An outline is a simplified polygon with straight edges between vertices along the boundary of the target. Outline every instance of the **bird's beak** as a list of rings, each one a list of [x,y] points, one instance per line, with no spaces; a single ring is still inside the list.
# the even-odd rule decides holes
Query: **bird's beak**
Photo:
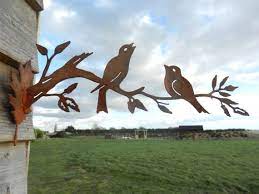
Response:
[[[164,64],[165,69],[168,69],[170,67],[168,65]]]
[[[134,47],[134,43],[131,43],[130,45],[134,50],[136,47],[135,45]]]

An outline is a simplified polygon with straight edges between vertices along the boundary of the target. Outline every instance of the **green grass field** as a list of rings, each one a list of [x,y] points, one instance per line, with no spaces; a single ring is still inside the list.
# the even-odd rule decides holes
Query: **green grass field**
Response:
[[[167,140],[108,140],[92,138],[69,138],[65,139],[58,139],[44,140],[33,142],[31,146],[31,155],[29,173],[29,194],[38,194],[42,193],[53,194],[62,194],[115,193],[153,193],[157,194],[168,193],[259,193],[259,141],[253,140],[217,140],[209,141],[205,140],[195,141],[187,140],[183,141]]]

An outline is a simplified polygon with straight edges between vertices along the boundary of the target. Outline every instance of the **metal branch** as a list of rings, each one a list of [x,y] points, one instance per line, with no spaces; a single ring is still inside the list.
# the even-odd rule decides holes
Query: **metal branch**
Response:
[[[101,78],[97,76],[93,73],[88,71],[76,68],[74,64],[74,60],[72,60],[72,63],[67,63],[62,67],[47,77],[49,80],[43,83],[41,82],[38,83],[29,88],[28,89],[28,93],[34,96],[38,96],[33,99],[32,103],[34,103],[42,97],[47,96],[58,96],[62,94],[47,94],[49,90],[53,88],[59,83],[67,79],[79,77],[84,78],[97,83],[105,85],[110,89],[119,94],[127,97],[128,98],[132,98],[136,95],[142,95],[153,100],[158,104],[167,104],[159,101],[163,101],[176,100],[183,99],[182,97],[178,96],[179,97],[163,96],[158,96],[150,94],[144,91],[144,87],[142,87],[133,91],[127,91],[121,88],[105,82]],[[214,93],[220,91],[218,90],[214,90],[214,91],[207,94],[195,94],[195,97],[204,97],[213,98],[219,100],[222,104],[221,98],[211,95]],[[71,59],[76,59],[77,65],[79,60],[81,62],[83,60],[88,56],[89,56],[89,52],[88,54],[84,54],[77,56]],[[228,105],[229,107],[234,108]]]
[[[230,96],[231,95],[227,92],[234,91],[237,87],[230,85],[223,87],[229,77],[225,77],[220,83],[218,89],[216,89],[217,83],[217,76],[214,77],[212,81],[212,92],[205,94],[194,94],[192,86],[188,80],[182,76],[180,68],[176,66],[165,66],[166,73],[164,81],[166,90],[169,96],[158,96],[150,94],[144,91],[144,86],[132,91],[127,91],[121,88],[120,85],[121,81],[125,78],[128,72],[128,67],[131,56],[135,48],[134,44],[124,45],[120,48],[118,56],[116,56],[106,65],[109,66],[108,70],[113,70],[117,73],[115,77],[110,77],[109,79],[101,78],[89,71],[77,68],[78,64],[94,53],[84,53],[74,56],[61,67],[48,76],[47,73],[52,61],[56,55],[61,53],[71,42],[66,42],[56,47],[53,54],[49,59],[48,54],[48,50],[44,47],[37,45],[38,50],[41,54],[46,56],[47,60],[44,70],[39,82],[31,86],[30,85],[33,79],[33,73],[29,62],[19,67],[20,75],[20,80],[16,74],[12,74],[12,81],[11,86],[15,94],[10,96],[10,102],[14,109],[13,114],[17,125],[21,123],[25,118],[25,115],[31,111],[30,106],[43,97],[55,96],[59,97],[58,106],[64,111],[68,112],[72,109],[79,112],[80,111],[78,106],[74,99],[63,96],[72,92],[76,88],[77,83],[72,84],[60,94],[48,94],[49,91],[62,81],[72,78],[83,78],[99,84],[96,90],[100,88],[98,103],[100,98],[100,92],[105,97],[107,89],[112,90],[117,93],[128,98],[128,109],[133,113],[136,107],[137,108],[147,111],[147,110],[143,103],[134,96],[141,95],[151,99],[156,102],[160,110],[166,113],[172,113],[165,105],[169,104],[160,101],[165,101],[182,99],[192,104],[197,111],[200,112],[208,113],[196,99],[199,97],[206,97],[216,99],[221,103],[221,107],[226,115],[230,117],[230,115],[226,106],[232,109],[234,113],[240,114],[246,116],[250,115],[245,110],[235,106],[237,103],[227,98],[222,98],[212,95],[216,93],[224,97]],[[106,99],[102,104],[102,108],[106,106]],[[104,74],[109,75],[113,73],[104,71]],[[100,110],[103,111],[108,112],[107,108]],[[125,65],[122,67],[118,68],[118,65]],[[111,64],[114,60],[117,64]],[[119,76],[125,76],[120,78],[116,81]],[[172,88],[173,82],[175,88]]]

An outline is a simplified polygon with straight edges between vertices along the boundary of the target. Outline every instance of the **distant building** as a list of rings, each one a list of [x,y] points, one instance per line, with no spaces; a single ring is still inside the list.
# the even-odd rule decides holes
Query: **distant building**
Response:
[[[203,130],[203,125],[180,125],[179,128],[180,131],[189,131],[198,132],[202,132]]]

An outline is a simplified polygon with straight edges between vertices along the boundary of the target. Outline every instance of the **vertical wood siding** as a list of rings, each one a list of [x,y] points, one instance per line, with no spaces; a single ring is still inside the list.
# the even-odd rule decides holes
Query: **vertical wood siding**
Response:
[[[19,63],[24,63],[28,60],[32,60],[33,69],[38,72],[36,46],[38,30],[38,11],[42,10],[43,7],[42,0],[0,0],[0,194],[27,194],[27,181],[29,158],[29,152],[30,144],[29,140],[34,139],[33,125],[32,120],[32,114],[28,115],[26,120],[19,127],[18,139],[17,146],[14,146],[12,142],[16,125],[12,122],[11,114],[10,113],[11,107],[8,101],[8,93],[11,92],[9,87],[11,70],[18,73],[17,68]]]
[[[37,53],[35,45],[37,41],[38,25],[38,19],[37,14],[29,5],[25,0],[1,0],[0,3],[0,52],[19,62],[23,63],[32,58],[33,67],[37,72]]]
[[[12,143],[7,144],[9,143],[0,144],[0,194],[4,194],[8,193],[15,194],[26,194],[27,192],[27,177],[29,157],[29,146],[31,145],[25,142],[20,142],[14,147]]]

